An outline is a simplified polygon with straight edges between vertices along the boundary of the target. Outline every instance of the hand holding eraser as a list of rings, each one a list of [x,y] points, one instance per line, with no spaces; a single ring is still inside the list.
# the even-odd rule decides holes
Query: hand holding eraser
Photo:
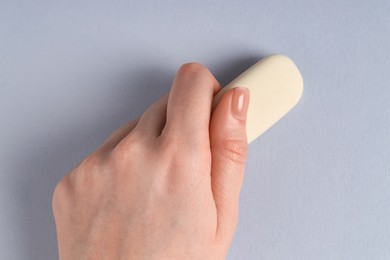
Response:
[[[247,116],[247,122],[246,127],[248,144],[250,143],[262,134],[292,109],[298,103],[303,91],[303,81],[300,72],[292,60],[285,56],[281,55],[272,55],[261,60],[249,68],[216,94],[214,98],[212,108],[214,109],[225,92],[235,87],[247,87],[250,91],[250,101]]]

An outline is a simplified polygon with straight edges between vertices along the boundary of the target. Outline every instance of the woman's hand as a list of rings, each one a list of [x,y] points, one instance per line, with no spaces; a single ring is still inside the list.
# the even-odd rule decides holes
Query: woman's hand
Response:
[[[53,209],[57,231],[60,259],[224,259],[234,234],[238,218],[238,201],[247,156],[246,117],[249,100],[249,91],[244,88],[236,88],[227,92],[220,101],[215,110],[211,111],[213,97],[220,89],[220,85],[210,72],[200,64],[191,63],[181,66],[169,93],[150,106],[141,117],[129,123],[116,131],[94,152],[85,159],[58,183],[53,194]]]

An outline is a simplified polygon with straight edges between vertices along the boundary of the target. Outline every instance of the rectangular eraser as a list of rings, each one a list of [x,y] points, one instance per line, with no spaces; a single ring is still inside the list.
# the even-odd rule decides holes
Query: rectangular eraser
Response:
[[[302,95],[303,89],[303,82],[302,77],[297,67],[291,59],[282,55],[272,55],[261,60],[252,66],[240,75],[229,84],[218,92],[214,98],[212,108],[213,110],[225,92],[235,87],[247,87],[250,91],[250,100],[247,117],[247,124],[246,126],[248,143],[250,143],[262,134],[292,109],[298,102]]]

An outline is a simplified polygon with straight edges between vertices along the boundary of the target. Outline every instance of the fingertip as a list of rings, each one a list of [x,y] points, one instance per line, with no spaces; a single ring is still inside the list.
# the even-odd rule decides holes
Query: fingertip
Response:
[[[248,88],[242,87],[236,87],[229,90],[221,97],[213,112],[210,125],[211,137],[213,139],[219,140],[228,138],[233,136],[240,139],[246,139],[246,122],[250,99],[250,92]]]

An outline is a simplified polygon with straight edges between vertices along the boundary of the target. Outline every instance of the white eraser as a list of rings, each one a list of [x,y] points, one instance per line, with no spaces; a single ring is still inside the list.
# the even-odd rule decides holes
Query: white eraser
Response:
[[[272,55],[261,60],[245,71],[229,84],[218,92],[214,98],[213,103],[213,110],[225,92],[235,87],[247,87],[250,91],[250,102],[248,110],[246,130],[248,143],[250,143],[262,134],[292,109],[298,102],[302,95],[303,89],[303,82],[302,77],[297,67],[291,59],[282,55]]]

